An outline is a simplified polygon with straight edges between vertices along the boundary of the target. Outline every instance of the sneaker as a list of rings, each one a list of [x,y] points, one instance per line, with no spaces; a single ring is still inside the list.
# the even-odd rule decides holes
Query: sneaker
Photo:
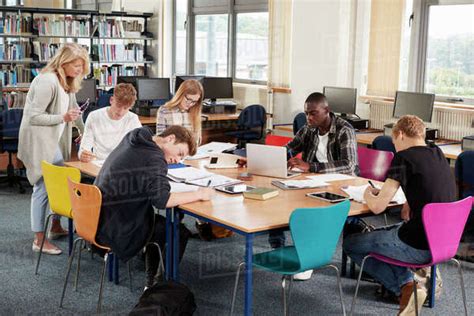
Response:
[[[42,253],[48,254],[51,255],[59,255],[62,253],[61,249],[57,248],[49,248],[43,247]],[[40,252],[40,245],[39,245],[34,242],[33,241],[32,248],[33,252]]]
[[[200,222],[196,221],[195,223],[200,239],[206,241],[211,241],[213,238],[211,224],[206,222]]]
[[[306,271],[294,274],[293,277],[294,280],[303,281],[309,280],[311,278],[313,271],[314,270],[308,270]]]
[[[423,305],[425,301],[427,296],[427,291],[416,285],[417,284],[413,281],[407,283],[403,286],[401,290],[400,305],[399,316],[409,316],[416,315],[416,308],[420,312]],[[417,300],[418,306],[415,306],[414,287],[417,286],[416,292],[417,294]]]

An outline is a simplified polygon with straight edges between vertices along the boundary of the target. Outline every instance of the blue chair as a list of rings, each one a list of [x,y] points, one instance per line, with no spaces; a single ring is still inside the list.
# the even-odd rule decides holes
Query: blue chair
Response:
[[[342,287],[338,268],[330,263],[350,207],[350,201],[345,201],[328,207],[312,208],[303,208],[295,209],[290,216],[289,225],[293,240],[294,246],[281,247],[271,251],[253,255],[253,266],[265,270],[277,273],[282,275],[284,315],[289,314],[289,302],[291,283],[294,274],[312,269],[320,269],[328,267],[335,269],[336,271],[342,310],[345,316],[345,309],[342,297]],[[244,263],[241,263],[238,267],[232,300],[231,315],[233,314],[235,301],[239,278],[240,270]],[[289,283],[288,288],[288,294],[286,294],[286,283]],[[285,281],[289,278],[289,282]]]
[[[9,160],[7,168],[7,176],[0,180],[2,182],[8,182],[9,186],[18,186],[20,194],[25,192],[25,191],[20,180],[22,178],[14,174],[15,172],[13,162],[13,154],[18,152],[18,145],[19,131],[24,109],[11,109],[0,112],[0,153],[7,152]]]
[[[469,196],[474,196],[474,151],[463,151],[458,157],[455,163],[455,173],[456,181],[458,185],[459,195],[460,200]],[[474,249],[474,205],[469,217],[463,233],[463,242],[471,242],[471,249]]]
[[[238,130],[226,132],[225,134],[228,136],[234,137],[238,139],[238,147],[242,149],[248,141],[253,141],[262,139],[264,132],[266,120],[266,112],[265,108],[261,105],[255,104],[256,105],[251,105],[244,108],[239,115],[237,122]]]
[[[305,125],[306,125],[307,121],[306,114],[302,112],[299,112],[295,117],[293,123],[293,134],[296,135],[299,130]]]
[[[396,153],[396,150],[394,145],[390,136],[389,136],[382,135],[375,138],[372,143],[372,148],[378,150],[387,151],[391,152]]]

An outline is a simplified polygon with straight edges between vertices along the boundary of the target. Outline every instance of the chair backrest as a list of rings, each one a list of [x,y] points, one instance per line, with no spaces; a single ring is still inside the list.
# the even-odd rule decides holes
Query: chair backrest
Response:
[[[348,214],[351,203],[347,200],[345,201],[328,207],[310,208],[302,208],[296,209],[291,213],[289,224],[292,237],[298,256],[300,263],[300,269],[305,270],[328,264],[331,260],[344,224]]]
[[[422,219],[432,257],[432,263],[435,264],[451,259],[456,254],[463,231],[473,203],[473,197],[468,197],[459,201],[448,203],[431,203],[424,206],[422,213]]]
[[[87,241],[97,246],[104,247],[96,243],[95,238],[99,224],[102,196],[99,188],[93,185],[81,184],[68,178],[67,185],[71,202],[75,225],[78,235],[85,239]]]
[[[71,218],[72,218],[71,205],[67,182],[69,178],[79,183],[81,178],[80,172],[77,168],[58,166],[49,163],[43,160],[41,164],[44,181],[48,197],[50,208],[54,213]]]
[[[367,147],[358,146],[358,157],[360,172],[361,177],[367,178],[379,181],[385,181],[387,174],[394,156],[394,153],[388,151],[384,151],[366,148]]]
[[[457,158],[455,164],[455,174],[459,187],[459,196],[462,198],[469,196],[474,196],[474,151],[463,151]]]
[[[263,106],[258,104],[254,104],[244,108],[239,115],[237,124],[240,128],[244,129],[248,129],[252,128],[259,127],[263,130],[266,122],[266,111]]]
[[[306,114],[302,112],[299,112],[295,117],[293,121],[293,134],[296,135],[297,133],[307,122]]]
[[[292,140],[292,138],[290,137],[275,135],[268,134],[267,136],[266,134],[265,143],[266,145],[279,146],[285,146],[288,142]]]
[[[396,154],[396,150],[394,145],[390,136],[380,135],[382,136],[378,136],[373,140],[372,144],[372,148],[375,149],[384,151],[388,151]]]
[[[18,139],[20,126],[21,124],[23,113],[23,109],[19,109],[15,108],[16,109],[11,109],[2,111],[0,118],[0,126],[3,126],[1,131],[2,137],[14,138]]]

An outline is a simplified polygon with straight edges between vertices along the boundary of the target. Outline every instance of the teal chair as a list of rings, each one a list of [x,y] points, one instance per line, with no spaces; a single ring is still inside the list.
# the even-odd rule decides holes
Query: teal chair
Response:
[[[289,225],[293,240],[294,246],[283,247],[266,252],[253,255],[253,265],[258,268],[283,275],[282,279],[284,316],[289,313],[289,303],[291,284],[294,274],[312,269],[320,269],[328,267],[332,268],[336,271],[342,310],[344,315],[346,314],[342,296],[342,290],[339,269],[330,263],[334,253],[341,232],[349,211],[350,205],[350,201],[345,201],[328,207],[312,208],[303,208],[295,209],[290,216]],[[235,301],[239,278],[240,271],[244,263],[242,263],[238,266],[233,294],[231,309],[231,315],[233,314]],[[288,282],[288,294],[286,290]]]

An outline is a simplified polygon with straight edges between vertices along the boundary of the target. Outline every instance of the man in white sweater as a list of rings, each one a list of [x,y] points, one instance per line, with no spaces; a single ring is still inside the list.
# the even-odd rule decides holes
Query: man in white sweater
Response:
[[[137,94],[135,88],[130,84],[117,84],[114,90],[114,94],[110,100],[110,106],[93,111],[89,115],[87,119],[78,155],[82,162],[88,162],[95,158],[99,160],[105,160],[107,157],[115,148],[129,131],[142,126],[137,115],[129,111],[137,99]]]

